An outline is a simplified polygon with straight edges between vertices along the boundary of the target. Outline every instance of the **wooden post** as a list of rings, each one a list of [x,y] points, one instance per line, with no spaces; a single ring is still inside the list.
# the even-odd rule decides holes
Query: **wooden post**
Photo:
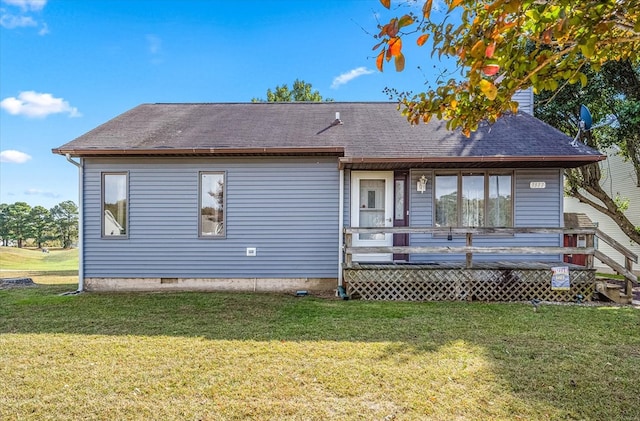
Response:
[[[351,248],[352,246],[352,233],[347,232],[346,234],[345,232],[345,248]],[[351,266],[352,262],[352,254],[345,251],[344,262],[347,267]]]
[[[625,276],[626,280],[625,294],[631,297],[633,297],[633,284],[632,280]],[[632,272],[633,264],[631,258],[627,257],[625,257],[625,268],[630,272]]]
[[[588,269],[593,269],[594,267],[594,256],[593,254],[590,254],[586,255],[585,267]],[[586,235],[586,247],[589,248],[593,248],[594,246],[594,235],[596,234],[590,233]]]
[[[471,268],[473,264],[472,262],[473,254],[471,253],[466,253],[466,268]],[[467,247],[471,247],[473,242],[472,238],[473,236],[472,232],[467,232],[466,235],[466,245]]]

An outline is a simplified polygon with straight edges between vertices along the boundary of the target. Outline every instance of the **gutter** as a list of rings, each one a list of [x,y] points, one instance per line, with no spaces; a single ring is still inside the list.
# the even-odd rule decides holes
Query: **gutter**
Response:
[[[560,155],[538,156],[511,156],[499,155],[477,156],[427,156],[405,157],[339,157],[339,168],[356,168],[366,165],[401,166],[403,167],[410,166],[418,168],[450,168],[457,167],[464,168],[479,167],[488,168],[498,165],[507,165],[519,168],[555,167],[562,168],[573,168],[588,164],[605,160],[607,155],[592,155]]]
[[[258,147],[236,148],[214,148],[210,147],[190,148],[182,148],[164,147],[160,146],[149,148],[59,148],[52,149],[53,154],[78,156],[105,157],[138,156],[257,156],[344,156],[344,147],[329,146],[309,147]]]
[[[72,160],[70,154],[66,153],[66,160],[78,168],[79,175],[78,185],[79,183],[79,202],[78,207],[79,211],[78,242],[79,258],[78,281],[78,286],[77,293],[84,291],[84,263],[83,230],[83,206],[84,208],[83,199],[83,175],[84,163],[81,157],[79,162]]]

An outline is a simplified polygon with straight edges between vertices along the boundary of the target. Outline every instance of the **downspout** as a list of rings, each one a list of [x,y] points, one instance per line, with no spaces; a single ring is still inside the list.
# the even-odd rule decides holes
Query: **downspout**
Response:
[[[79,163],[71,159],[70,154],[66,154],[66,159],[78,168],[79,176],[78,186],[79,188],[79,202],[78,209],[79,207],[78,242],[79,258],[78,281],[78,287],[77,292],[82,292],[84,289],[84,261],[83,238],[83,209],[84,205],[83,200],[83,161],[81,157]]]
[[[338,288],[341,288],[343,285],[343,276],[342,272],[343,268],[343,246],[344,248],[343,239],[343,230],[344,208],[344,170],[340,168],[339,175],[339,210],[338,233],[338,240],[339,238],[338,247]]]
[[[339,240],[338,245],[338,280],[337,295],[344,300],[348,300],[349,298],[343,286],[343,269],[344,255],[343,251],[344,243],[343,237],[344,235],[343,231],[344,209],[344,171],[342,168],[339,172],[339,211],[338,236]]]

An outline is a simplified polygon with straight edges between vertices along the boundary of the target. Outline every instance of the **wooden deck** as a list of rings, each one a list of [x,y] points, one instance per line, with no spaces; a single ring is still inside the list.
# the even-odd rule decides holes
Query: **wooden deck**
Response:
[[[594,228],[530,227],[502,228],[444,227],[344,227],[344,237],[343,282],[348,296],[371,300],[396,300],[429,301],[449,300],[510,301],[525,301],[534,300],[568,302],[593,300],[596,272],[592,261],[597,258],[625,277],[626,295],[631,295],[632,285],[637,285],[638,279],[632,272],[633,263],[639,261],[637,256],[605,234]],[[373,247],[353,246],[353,234],[421,234],[465,237],[464,246],[377,246]],[[474,246],[474,236],[515,235],[521,234],[558,234],[559,238],[568,235],[586,235],[585,245],[579,247],[553,246]],[[353,255],[362,256],[379,254],[430,255],[435,259],[430,263],[387,263],[379,264],[354,262]],[[620,265],[598,251],[594,246],[596,237],[612,245],[626,257],[626,266]],[[552,267],[568,267],[571,287],[567,290],[552,289]],[[585,255],[585,267],[561,261],[565,255]],[[523,256],[512,261],[501,261],[499,255]],[[435,261],[438,256],[447,256],[449,261]],[[554,255],[558,256],[558,261],[545,260]]]
[[[589,301],[593,298],[596,271],[592,269],[563,262],[511,262],[507,261],[477,262],[470,269],[465,261],[458,262],[438,262],[424,264],[400,263],[353,263],[344,267],[343,273],[347,294],[354,297],[369,300],[442,301],[526,301],[532,300],[566,302]],[[563,266],[569,268],[571,286],[569,290],[556,290],[551,287],[552,267]]]

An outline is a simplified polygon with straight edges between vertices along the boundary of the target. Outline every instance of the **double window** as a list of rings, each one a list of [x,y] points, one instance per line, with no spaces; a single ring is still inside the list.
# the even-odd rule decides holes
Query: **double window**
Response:
[[[128,234],[128,173],[102,173],[102,237],[126,238]]]
[[[202,238],[221,238],[225,236],[225,226],[224,222],[225,214],[225,177],[223,172],[201,172],[199,184],[199,236]]]
[[[436,174],[435,179],[435,225],[442,227],[511,227],[513,223],[512,182],[512,174],[499,172],[457,172]]]

